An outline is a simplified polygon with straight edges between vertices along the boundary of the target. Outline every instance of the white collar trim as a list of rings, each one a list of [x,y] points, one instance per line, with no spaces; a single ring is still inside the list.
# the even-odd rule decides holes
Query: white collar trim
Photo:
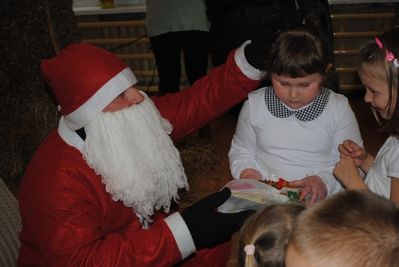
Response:
[[[84,142],[81,138],[75,131],[71,130],[70,130],[65,121],[65,117],[63,116],[62,116],[59,121],[58,128],[58,132],[62,139],[69,145],[76,148],[77,149],[82,153],[84,144]]]

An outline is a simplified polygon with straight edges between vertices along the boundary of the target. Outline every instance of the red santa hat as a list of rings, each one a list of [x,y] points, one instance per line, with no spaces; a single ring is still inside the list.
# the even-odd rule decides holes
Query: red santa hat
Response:
[[[42,60],[41,65],[42,73],[54,92],[59,105],[59,110],[64,117],[66,125],[72,130],[76,130],[85,126],[100,112],[119,95],[138,81],[133,73],[126,64],[121,61],[117,56],[103,49],[87,44],[71,44],[61,51],[58,55],[51,59]]]

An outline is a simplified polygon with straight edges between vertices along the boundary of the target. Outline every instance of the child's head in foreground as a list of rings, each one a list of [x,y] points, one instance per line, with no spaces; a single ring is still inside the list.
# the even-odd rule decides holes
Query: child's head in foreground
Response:
[[[378,36],[360,49],[360,66],[358,71],[359,77],[366,90],[364,101],[370,104],[377,121],[385,120],[384,129],[390,133],[395,135],[399,135],[399,114],[397,106],[398,98],[399,54],[399,29],[397,29]]]
[[[365,190],[348,190],[339,193],[308,209],[299,216],[291,237],[286,254],[286,267],[383,267],[390,267],[399,266],[399,207],[389,200]]]
[[[327,71],[331,65],[329,61],[327,48],[322,39],[315,33],[305,28],[301,29],[291,30],[281,33],[276,40],[271,49],[265,68],[270,77],[276,96],[285,104],[293,109],[299,109],[311,103],[317,96],[326,79]]]
[[[272,267],[283,267],[285,251],[288,244],[289,237],[297,216],[305,208],[299,205],[283,204],[277,204],[267,207],[251,216],[245,223],[241,229],[233,245],[233,249],[228,266],[253,267],[257,266]]]

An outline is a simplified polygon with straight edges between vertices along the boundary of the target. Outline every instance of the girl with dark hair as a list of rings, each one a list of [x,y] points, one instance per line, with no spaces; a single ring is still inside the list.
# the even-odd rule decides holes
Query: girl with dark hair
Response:
[[[370,154],[353,140],[346,140],[338,147],[341,154],[341,159],[334,170],[335,176],[349,189],[369,189],[378,194],[386,197],[399,204],[399,112],[398,105],[399,55],[399,27],[389,32],[382,34],[360,49],[360,57],[361,63],[358,72],[360,78],[366,90],[364,101],[370,104],[375,118],[390,135],[375,157]],[[367,175],[364,181],[357,171],[359,166]]]
[[[236,131],[233,138],[229,154],[231,171],[234,178],[268,179],[273,180],[280,177],[290,181],[290,186],[301,187],[300,199],[309,199],[308,205],[312,205],[323,199],[329,194],[339,191],[341,187],[334,177],[332,171],[339,158],[338,145],[347,139],[352,139],[361,144],[362,140],[356,119],[346,97],[336,93],[323,86],[329,66],[329,62],[325,42],[306,29],[298,29],[281,33],[273,45],[265,66],[266,71],[271,81],[272,86],[262,88],[250,94],[240,113]]]

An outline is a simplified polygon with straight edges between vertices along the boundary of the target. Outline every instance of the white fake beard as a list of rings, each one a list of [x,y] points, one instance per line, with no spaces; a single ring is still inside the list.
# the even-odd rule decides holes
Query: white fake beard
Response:
[[[169,212],[171,200],[178,201],[178,189],[184,187],[188,189],[187,179],[181,161],[180,155],[168,134],[172,129],[171,123],[161,117],[155,106],[147,96],[142,103],[114,112],[103,112],[86,127],[86,138],[83,150],[83,155],[90,167],[94,169],[97,174],[101,176],[107,192],[111,194],[113,201],[122,201],[126,207],[132,207],[134,211],[148,222],[152,222],[151,217],[155,211],[162,208],[164,212]]]

